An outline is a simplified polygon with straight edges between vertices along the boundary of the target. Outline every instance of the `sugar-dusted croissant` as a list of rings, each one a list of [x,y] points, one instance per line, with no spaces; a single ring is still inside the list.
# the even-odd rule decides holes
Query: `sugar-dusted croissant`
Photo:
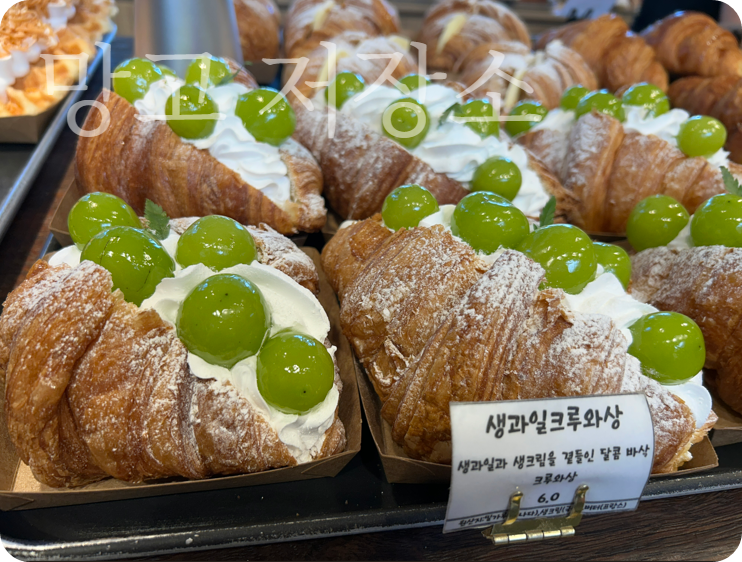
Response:
[[[312,98],[318,90],[307,82],[323,83],[331,79],[331,74],[346,71],[354,72],[363,78],[367,85],[375,84],[393,59],[382,55],[394,55],[400,58],[390,76],[397,80],[415,71],[417,67],[415,60],[409,50],[410,41],[400,36],[371,36],[364,32],[348,31],[334,37],[329,42],[335,44],[335,54],[334,65],[327,47],[321,45],[307,54],[308,64],[296,83],[297,89],[308,98]],[[298,67],[293,64],[286,64],[282,75],[284,83],[288,82]],[[375,58],[363,59],[358,55],[371,55]],[[293,96],[289,98],[294,102]]]
[[[647,395],[655,427],[655,454],[653,472],[672,472],[689,459],[688,449],[702,438],[714,422],[714,415],[697,425],[690,408],[653,380],[642,375],[638,361],[627,353],[628,342],[608,316],[571,312],[560,289],[538,290],[544,275],[542,268],[519,252],[505,250],[490,264],[478,257],[470,247],[439,226],[401,230],[382,238],[373,218],[340,230],[323,251],[323,265],[332,283],[341,289],[341,324],[383,404],[381,414],[391,424],[393,438],[410,457],[442,463],[451,462],[450,401],[482,401],[616,393],[642,392]]]
[[[65,265],[53,266],[39,260],[24,282],[8,296],[0,321],[0,381],[5,381],[5,413],[9,435],[19,455],[40,482],[54,487],[83,485],[109,476],[132,482],[176,476],[195,479],[218,475],[248,473],[297,464],[298,460],[262,412],[228,381],[196,377],[189,367],[187,351],[172,325],[155,312],[124,301],[120,291],[112,291],[111,276],[105,269],[87,260],[72,268]],[[251,228],[259,243],[258,260],[275,264],[276,269],[298,273],[297,281],[311,284],[311,274],[295,246],[287,247],[290,242],[277,243],[275,231]],[[311,459],[324,458],[345,449],[345,431],[336,410],[316,450],[310,450]],[[341,387],[336,367],[335,386]]]
[[[585,20],[567,25],[549,32],[542,36],[538,43],[538,48],[544,48],[549,42],[558,39],[582,56],[598,78],[600,86],[614,92],[631,85],[641,82],[648,82],[656,85],[664,91],[668,88],[668,75],[653,50],[642,38],[631,33],[625,21],[615,14],[610,14],[591,20]]]
[[[694,76],[679,79],[671,84],[668,93],[673,106],[682,108],[693,114],[710,115],[720,120],[725,125],[728,135],[725,147],[730,153],[730,159],[742,164],[742,79],[738,76],[717,76],[709,78]]]
[[[493,61],[491,51],[505,54],[505,59],[499,68],[509,75],[516,77],[533,88],[533,93],[529,93],[496,74],[473,91],[474,96],[483,98],[490,92],[499,93],[503,102],[503,110],[507,112],[521,99],[535,99],[550,109],[558,107],[564,90],[578,83],[591,90],[597,89],[598,83],[594,73],[579,54],[558,41],[549,43],[544,50],[533,53],[522,43],[512,42],[485,43],[478,46],[458,62],[457,70],[461,72],[459,80],[468,87],[478,83]]]
[[[632,209],[638,202],[651,195],[666,194],[680,201],[691,214],[702,203],[714,195],[726,192],[720,168],[702,157],[689,158],[676,147],[655,135],[646,135],[633,131],[626,132],[622,124],[612,117],[594,111],[579,118],[571,131],[566,157],[562,169],[563,188],[572,194],[577,203],[568,214],[568,221],[590,232],[623,233]],[[737,177],[742,178],[742,167],[728,162],[729,170]]]
[[[641,33],[646,42],[654,48],[661,63],[671,74],[682,75],[715,76],[729,75],[742,76],[742,52],[738,41],[732,33],[724,29],[712,18],[706,14],[694,12],[677,12],[655,23]]]
[[[707,378],[724,402],[742,414],[742,294],[739,289],[742,284],[742,249],[718,246],[677,249],[665,247],[653,248],[641,252],[632,258],[632,296],[662,310],[679,312],[693,319],[702,330],[706,345],[706,368],[715,370]]]
[[[265,58],[274,59],[279,57],[280,49],[280,12],[274,0],[234,0],[235,11],[243,57],[245,61],[261,61]]]
[[[399,18],[396,8],[385,0],[295,0],[287,14],[284,32],[284,45],[287,58],[297,58],[306,56],[319,47],[322,41],[327,41],[346,31],[356,31],[363,32],[371,36],[397,34],[400,30]]]
[[[427,65],[430,70],[452,71],[459,61],[480,44],[493,42],[516,41],[530,49],[531,43],[530,36],[524,24],[517,15],[503,4],[490,0],[442,0],[430,8],[422,24],[422,30],[418,40],[427,46]]]
[[[311,154],[295,140],[287,139],[278,149],[281,160],[287,169],[288,199],[279,201],[252,186],[239,174],[215,158],[209,150],[199,149],[181,139],[166,122],[141,120],[137,108],[115,93],[103,92],[98,99],[106,108],[110,117],[109,127],[102,134],[79,138],[75,163],[76,180],[85,192],[103,191],[115,194],[129,203],[141,215],[147,198],[158,204],[172,217],[199,216],[218,214],[228,216],[244,224],[266,223],[283,234],[293,234],[299,231],[316,231],[325,224],[326,212],[322,196],[322,173]],[[83,128],[87,131],[96,130],[104,120],[102,111],[94,110],[89,113]],[[253,78],[243,71],[243,81],[248,88],[256,87]],[[252,173],[259,162],[251,153]],[[222,150],[229,156],[228,146]],[[269,181],[274,176],[265,175]]]

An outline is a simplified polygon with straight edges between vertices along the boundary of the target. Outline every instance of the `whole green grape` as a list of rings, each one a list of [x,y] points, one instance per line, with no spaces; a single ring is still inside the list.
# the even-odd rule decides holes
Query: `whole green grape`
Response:
[[[670,196],[658,194],[648,197],[637,204],[630,214],[627,224],[627,237],[633,248],[638,252],[650,248],[664,246],[668,244],[677,237],[681,230],[687,225],[690,218],[686,209],[676,200]]]
[[[545,279],[543,286],[563,289],[566,293],[575,294],[580,293],[588,283],[594,279],[597,268],[597,258],[594,245],[588,235],[573,225],[553,224],[541,228],[530,234],[521,242],[517,249],[541,265],[545,271]]]
[[[248,280],[240,276],[231,274],[217,274],[208,278],[195,287],[182,302],[177,319],[177,334],[188,350],[211,364],[218,365],[229,369],[242,360],[258,353],[270,329],[271,323],[270,311],[259,288]]]
[[[576,84],[565,90],[560,101],[560,107],[565,110],[575,110],[578,104],[586,95],[590,93],[589,89],[579,84]]]
[[[259,142],[264,142],[274,146],[279,146],[294,133],[296,125],[296,117],[293,109],[283,96],[273,88],[258,88],[240,96],[236,106],[235,113],[242,121],[247,131]]]
[[[515,248],[529,233],[530,225],[526,216],[506,199],[498,194],[486,191],[480,191],[468,194],[457,204],[451,219],[451,230],[454,235],[458,236],[471,246],[475,251],[491,254],[501,248]]]
[[[137,58],[133,58],[125,61],[116,68],[113,76],[112,83],[115,93],[124,98],[132,104],[137,100],[142,99],[150,88],[151,84],[162,79],[164,76],[162,70],[154,63],[147,59]],[[118,76],[119,73],[129,72],[129,77]]]
[[[434,196],[425,187],[415,184],[398,187],[385,198],[382,209],[382,217],[386,226],[394,230],[417,227],[422,219],[439,211],[439,206]]]
[[[283,331],[267,340],[258,354],[257,363],[257,382],[259,391],[267,403],[285,413],[302,415],[323,402],[333,385],[335,368],[331,355],[322,343],[309,336],[290,331]]]
[[[548,113],[548,109],[539,102],[531,100],[525,100],[518,103],[510,112],[510,117],[532,116],[532,120],[506,120],[506,129],[509,135],[514,137],[526,132],[545,118]]]
[[[630,258],[627,252],[622,248],[618,246],[601,242],[594,242],[594,250],[596,255],[597,263],[603,267],[604,271],[615,275],[621,283],[625,289],[627,289],[631,278],[632,266]]]
[[[126,202],[114,195],[102,192],[88,193],[77,201],[68,215],[68,229],[73,241],[78,248],[82,249],[92,237],[113,226],[127,226],[138,228],[142,226],[136,213]]]
[[[382,116],[382,129],[386,135],[408,149],[414,149],[425,139],[430,127],[430,117],[424,105],[415,99],[408,97],[396,101],[389,105]]]
[[[194,85],[185,85],[168,98],[165,109],[168,124],[175,133],[182,138],[194,140],[209,137],[215,129],[219,110],[218,106],[208,93]]]
[[[677,138],[678,146],[683,153],[690,157],[707,157],[712,155],[722,148],[726,142],[727,138],[727,131],[723,124],[718,120],[712,117],[704,116],[694,116],[684,122],[681,126]]]
[[[432,83],[428,77],[412,73],[400,79],[398,89],[407,95],[419,89]]]
[[[629,327],[633,340],[627,351],[641,361],[643,374],[665,385],[681,384],[696,376],[704,366],[706,354],[703,334],[697,324],[691,319],[681,314],[673,312],[657,312],[642,317]]]
[[[522,175],[520,170],[516,164],[506,157],[500,156],[494,156],[483,163],[477,168],[474,174],[471,186],[471,191],[487,191],[495,193],[511,201],[515,199],[522,185]]]
[[[340,109],[348,99],[364,90],[365,86],[365,81],[361,76],[349,71],[344,71],[337,74],[335,78],[325,90],[325,99],[328,104]],[[330,99],[330,94],[334,95],[334,104]]]
[[[711,198],[701,205],[696,211],[691,222],[691,236],[695,246],[702,246],[721,245],[729,247],[742,247],[742,197],[731,194],[720,194]]]
[[[212,215],[201,218],[192,224],[178,240],[176,255],[176,259],[182,267],[187,267],[198,263],[202,263],[213,270],[218,271],[240,264],[249,264],[256,259],[257,252],[255,242],[247,228],[230,218],[217,215]]]
[[[127,301],[139,305],[153,294],[158,284],[166,277],[174,277],[175,263],[159,241],[146,231],[128,226],[116,226],[96,234],[83,248],[80,261],[89,260],[96,263],[110,272],[114,289],[120,289]]]
[[[467,126],[483,138],[490,136],[498,137],[500,132],[498,116],[495,113],[494,107],[486,99],[475,99],[462,104],[456,104],[454,111],[454,116],[464,121],[465,125]]]
[[[590,112],[594,109],[599,112],[613,117],[622,122],[626,119],[622,101],[606,90],[599,90],[588,94],[580,100],[576,108],[576,119]]]
[[[668,96],[659,88],[654,85],[646,83],[640,83],[632,86],[622,94],[622,101],[624,105],[637,106],[645,108],[650,116],[657,117],[670,111],[670,104]]]
[[[185,74],[185,83],[198,85],[206,88],[218,85],[226,78],[233,74],[226,60],[208,55],[200,57],[194,60],[188,67]]]

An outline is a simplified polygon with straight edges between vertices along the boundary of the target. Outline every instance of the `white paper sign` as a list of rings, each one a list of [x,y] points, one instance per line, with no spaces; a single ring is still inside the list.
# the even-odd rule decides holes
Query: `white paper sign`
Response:
[[[651,471],[654,449],[654,430],[646,397],[641,393],[532,400],[467,403],[450,403],[452,437],[452,478],[444,532],[490,526],[504,520],[510,497],[517,490],[523,492],[519,519],[564,516],[569,513],[576,489],[583,484],[589,485],[583,514],[635,510]]]
[[[553,2],[554,6],[553,11],[554,15],[562,17],[574,17],[580,19],[588,17],[593,19],[610,12],[616,3],[616,0],[568,0]]]

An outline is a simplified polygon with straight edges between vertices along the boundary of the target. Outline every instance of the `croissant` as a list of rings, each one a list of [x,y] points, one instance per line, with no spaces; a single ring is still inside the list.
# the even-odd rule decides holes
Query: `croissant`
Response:
[[[641,34],[647,43],[655,50],[660,61],[670,74],[709,76],[731,75],[742,76],[742,53],[738,41],[732,33],[724,29],[712,18],[706,14],[694,12],[676,12],[645,29]]]
[[[496,74],[471,92],[475,97],[484,98],[490,92],[498,93],[504,101],[503,108],[506,113],[521,99],[532,99],[540,102],[549,109],[558,108],[563,92],[572,85],[580,84],[592,91],[598,88],[597,80],[593,72],[581,56],[558,41],[550,42],[544,50],[533,53],[522,43],[512,42],[485,43],[478,46],[457,63],[456,71],[460,72],[459,80],[468,87],[478,83],[492,63],[493,57],[489,52],[493,51],[505,54],[505,59],[499,68],[509,75],[513,76],[529,85],[534,91],[530,94]]]
[[[234,0],[235,11],[243,57],[245,61],[261,61],[265,58],[272,59],[278,58],[280,51],[280,12],[274,0]]]
[[[434,70],[452,71],[458,62],[480,44],[492,42],[516,41],[530,49],[531,43],[530,36],[524,24],[517,15],[504,5],[490,0],[444,0],[434,5],[426,14],[418,40],[426,45],[428,68]]]
[[[327,41],[346,31],[356,31],[363,32],[371,36],[397,34],[400,30],[399,18],[396,8],[385,0],[296,0],[288,11],[284,33],[284,47],[288,58],[297,58],[306,56],[319,47],[322,41]]]
[[[600,86],[613,92],[640,82],[649,82],[666,91],[668,86],[668,75],[653,50],[642,38],[631,33],[625,21],[615,14],[608,14],[592,20],[585,20],[567,25],[544,34],[538,41],[537,48],[542,49],[553,40],[559,39],[567,46],[581,55],[596,75]]]
[[[126,100],[111,92],[105,91],[97,98],[111,117],[106,131],[96,136],[80,136],[74,161],[77,184],[86,192],[104,191],[115,194],[129,203],[139,214],[143,213],[145,200],[149,199],[161,206],[170,217],[197,216],[216,214],[228,216],[244,224],[266,223],[283,234],[293,234],[299,231],[316,231],[325,224],[326,212],[322,196],[322,173],[311,154],[294,140],[288,139],[279,148],[280,158],[288,170],[287,176],[290,187],[290,200],[276,201],[248,183],[237,173],[218,160],[207,150],[202,150],[184,141],[163,121],[140,121],[138,110]],[[105,121],[101,111],[90,111],[83,127],[87,132],[95,130]],[[256,88],[254,79],[243,71],[245,86]]]
[[[678,249],[664,247],[652,248],[639,253],[632,258],[632,296],[662,310],[679,312],[693,319],[700,327],[706,343],[706,368],[714,370],[706,379],[725,403],[742,414],[742,296],[738,288],[742,285],[742,249],[719,246]]]
[[[358,55],[392,55],[399,56],[399,62],[394,68],[390,76],[397,80],[415,71],[417,67],[414,57],[409,52],[410,41],[400,36],[373,36],[357,31],[348,31],[332,38],[330,42],[335,44],[335,61],[330,60],[328,49],[324,46],[319,46],[307,55],[308,61],[303,73],[296,81],[296,87],[306,98],[312,98],[316,90],[309,82],[323,83],[331,79],[333,73],[346,71],[353,72],[361,76],[367,85],[375,84],[390,63],[390,58],[373,58],[365,60]],[[283,84],[293,81],[293,74],[297,69],[297,65],[287,64],[283,69]],[[291,96],[291,102],[296,101]]]
[[[690,445],[701,440],[715,420],[713,413],[698,430],[690,408],[650,378],[642,376],[639,362],[627,353],[628,343],[607,315],[572,313],[561,290],[538,290],[545,274],[540,266],[519,252],[505,250],[490,264],[475,255],[472,249],[439,226],[403,230],[381,236],[378,217],[341,229],[323,250],[322,264],[332,284],[341,290],[341,325],[382,402],[382,417],[391,425],[392,437],[410,457],[445,464],[451,461],[450,401],[484,401],[618,393],[642,392],[647,395],[655,427],[655,453],[653,472],[672,472],[689,459]]]
[[[726,127],[728,135],[725,147],[730,153],[730,159],[742,164],[742,79],[738,76],[716,76],[711,78],[695,77],[688,77],[682,78],[672,83],[669,89],[668,94],[674,107],[680,107],[693,114],[710,115],[720,120]]]
[[[562,181],[565,190],[571,193],[578,204],[567,208],[568,221],[590,232],[623,233],[632,208],[640,201],[651,195],[666,194],[676,198],[691,214],[702,203],[714,195],[726,192],[720,168],[701,157],[689,158],[676,147],[659,137],[631,131],[625,132],[621,123],[612,117],[594,111],[579,118],[571,131],[562,171]],[[742,177],[742,167],[729,162],[729,170],[737,177]]]
[[[297,464],[297,459],[263,415],[228,382],[196,377],[189,368],[187,352],[171,324],[163,320],[156,311],[125,302],[120,291],[113,291],[110,273],[88,260],[75,267],[53,266],[41,261],[35,263],[24,282],[8,296],[0,322],[0,379],[5,385],[5,413],[9,435],[18,453],[39,481],[53,487],[75,487],[108,477],[134,482],[177,476],[193,479],[252,472]],[[276,244],[277,234],[269,229],[250,229],[260,243],[259,260],[291,273],[299,272],[298,281],[316,284],[316,270],[287,239]],[[345,449],[345,431],[336,409],[319,450],[313,452],[312,459],[330,456]],[[341,387],[336,367],[335,385]]]

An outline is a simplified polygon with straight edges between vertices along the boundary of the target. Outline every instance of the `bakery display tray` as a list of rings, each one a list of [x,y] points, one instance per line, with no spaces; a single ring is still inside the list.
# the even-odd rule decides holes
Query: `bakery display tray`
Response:
[[[35,144],[0,144],[0,241],[7,229],[60,134],[67,124],[67,112],[86,92],[81,89],[71,91],[58,105],[55,113],[50,119],[40,140]],[[87,83],[91,80],[103,60],[103,51],[99,48],[87,71]],[[116,26],[101,40],[110,45],[116,33]]]

